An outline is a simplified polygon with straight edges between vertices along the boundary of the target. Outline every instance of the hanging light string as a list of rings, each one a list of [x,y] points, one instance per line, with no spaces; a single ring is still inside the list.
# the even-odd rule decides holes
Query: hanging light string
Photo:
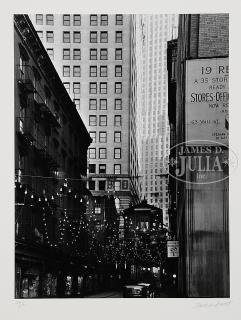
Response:
[[[79,178],[63,177],[49,176],[33,175],[16,174],[14,175],[17,177],[21,177],[19,178],[24,177],[22,178],[27,177],[32,178],[49,179],[65,180],[74,181],[85,181],[89,179],[87,177]]]

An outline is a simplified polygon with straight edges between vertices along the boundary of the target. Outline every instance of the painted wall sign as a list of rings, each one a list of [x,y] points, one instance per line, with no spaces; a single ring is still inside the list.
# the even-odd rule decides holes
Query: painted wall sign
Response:
[[[214,145],[218,142],[228,146],[228,138],[229,120],[228,116],[229,96],[229,69],[228,58],[214,58],[210,59],[204,59],[186,60],[186,98],[185,102],[186,112],[186,141],[195,140],[208,140],[210,144]]]

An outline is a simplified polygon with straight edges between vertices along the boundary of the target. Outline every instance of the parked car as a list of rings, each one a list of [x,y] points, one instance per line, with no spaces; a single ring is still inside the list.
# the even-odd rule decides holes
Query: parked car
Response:
[[[146,286],[140,285],[125,285],[123,288],[123,297],[126,298],[143,298],[147,297],[147,291]]]
[[[146,288],[146,293],[147,297],[154,298],[155,296],[155,289],[153,285],[149,283],[138,283],[138,285],[143,286]]]

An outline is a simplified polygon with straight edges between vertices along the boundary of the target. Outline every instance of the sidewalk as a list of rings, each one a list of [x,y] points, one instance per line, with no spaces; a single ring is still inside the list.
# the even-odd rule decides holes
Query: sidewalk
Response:
[[[122,292],[116,291],[105,291],[107,292],[103,292],[89,295],[84,296],[84,298],[121,298],[123,297]]]

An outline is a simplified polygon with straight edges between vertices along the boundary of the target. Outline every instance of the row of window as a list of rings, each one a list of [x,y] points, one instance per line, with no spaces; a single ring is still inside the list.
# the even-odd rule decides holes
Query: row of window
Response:
[[[101,48],[99,51],[99,59],[102,60],[108,60],[108,49],[106,48]],[[91,47],[89,54],[89,59],[92,60],[98,60],[98,49],[92,48]],[[64,48],[63,51],[63,60],[71,60],[71,49],[69,48]],[[73,60],[81,60],[81,50],[76,48],[74,49],[73,50]],[[122,60],[122,49],[120,48],[116,48],[115,51],[115,60]]]
[[[107,187],[113,189],[113,187],[115,191],[119,191],[122,189],[128,189],[128,180],[122,180],[122,184],[121,185],[121,181],[114,181],[114,183],[109,184]],[[98,183],[99,190],[101,191],[105,191],[107,183],[105,180],[100,180],[98,181],[89,181],[89,190],[97,190],[96,185]],[[101,207],[95,207],[95,214],[100,214],[101,212]]]
[[[90,66],[89,69],[89,77],[98,77],[98,75],[101,77],[108,77],[108,66],[100,66],[99,69],[99,73],[98,71],[98,67],[96,66]],[[70,77],[71,75],[71,66],[69,66],[65,65],[64,67],[63,65],[63,77]],[[81,75],[81,70],[79,65],[77,66],[73,66],[73,76],[76,77],[80,77]],[[122,77],[122,66],[115,66],[115,77]],[[51,52],[48,51],[48,48],[47,50],[51,58]]]
[[[99,69],[99,76],[102,77],[107,77],[108,75],[108,66],[100,66]],[[89,69],[89,76],[92,77],[97,77],[98,75],[98,67],[96,66],[90,66]],[[115,77],[122,77],[122,66],[120,65],[116,65],[115,68]]]
[[[97,172],[97,165],[95,164],[89,164],[89,173],[92,174],[96,174]],[[117,175],[121,174],[121,164],[114,164],[114,174],[118,174]],[[99,174],[106,174],[106,164],[99,164]]]
[[[89,85],[89,93],[92,94],[96,94],[98,93],[97,86],[97,82],[90,82]],[[107,89],[107,82],[100,82],[99,85],[99,93],[102,94],[107,94],[108,90]],[[122,92],[122,83],[120,82],[115,82],[115,86],[114,93],[117,94],[121,94]],[[80,94],[80,82],[73,82],[73,93],[76,94]],[[63,83],[67,91],[70,92],[70,82],[65,82]],[[78,70],[80,75],[80,69],[76,69],[76,74],[78,74],[78,71],[77,73]],[[69,75],[64,75],[69,77],[70,75],[70,73],[65,73]]]
[[[72,40],[73,43],[81,43],[81,32],[79,31],[73,31]],[[100,38],[99,42],[102,43],[108,43],[108,32],[106,31],[100,31]],[[46,31],[46,42],[51,43],[55,42],[54,41],[54,31]],[[71,41],[71,32],[67,31],[63,31],[63,43],[70,43]],[[90,43],[98,43],[98,35],[97,31],[91,31],[90,34]],[[115,43],[121,43],[123,42],[123,38],[122,31],[116,31],[115,36]],[[38,35],[40,39],[43,39],[43,31],[37,31]]]
[[[98,148],[99,150],[99,155],[98,153],[99,159],[107,159],[107,148]],[[95,148],[90,148],[88,149],[89,155],[89,159],[96,159],[96,158],[97,152],[96,154],[97,149]],[[121,159],[121,148],[114,148],[114,159]]]
[[[108,43],[108,31],[100,31],[99,34],[99,42],[102,43]],[[89,42],[92,43],[98,43],[98,32],[96,31],[90,31],[90,35]],[[123,35],[122,31],[116,31],[115,34],[115,43],[123,43]],[[63,42],[71,42],[69,41],[64,41],[64,36],[63,38]],[[63,33],[68,33],[64,31]],[[70,40],[70,36],[69,34],[69,38]]]
[[[78,64],[78,66],[73,66],[73,74],[72,72],[73,77],[80,77],[81,75],[81,68]],[[63,77],[70,77],[71,75],[70,70],[70,66],[63,66]]]
[[[89,126],[97,126],[97,116],[95,115],[89,115]],[[99,126],[107,126],[107,115],[100,115],[99,118]],[[114,126],[121,126],[122,124],[122,116],[120,115],[115,115],[114,118]]]
[[[71,15],[69,14],[65,14],[61,17],[63,17],[63,25],[66,26],[70,26],[71,24]],[[81,24],[81,15],[77,14],[73,14],[73,25],[76,26],[80,26]],[[108,24],[108,15],[104,14],[100,14],[100,25],[103,26],[107,26]],[[98,26],[98,15],[90,15],[90,26]],[[52,14],[46,14],[46,24],[49,25],[54,25],[54,15]],[[44,21],[44,15],[42,14],[36,14],[36,24],[39,25],[43,25]],[[121,14],[116,14],[115,21],[116,25],[123,25],[123,15]]]
[[[97,86],[97,82],[90,82],[89,85],[89,93],[92,94],[96,94],[98,93]],[[99,85],[99,93],[102,94],[107,94],[108,90],[107,89],[107,82],[100,82]],[[122,92],[122,82],[115,82],[114,93],[119,94],[123,93]]]
[[[102,110],[107,110],[108,106],[107,105],[107,99],[100,99],[99,102],[99,109]],[[97,99],[90,99],[89,102],[89,109],[92,110],[97,110]],[[122,99],[115,99],[114,104],[114,109],[117,110],[122,110]],[[74,99],[74,103],[75,103],[77,109],[81,108],[80,107],[80,99]]]
[[[107,132],[105,131],[100,131],[99,134],[99,140],[98,142],[100,143],[107,143]],[[114,134],[114,142],[119,143],[121,142],[121,132],[119,131],[115,131]],[[91,139],[92,137],[93,143],[96,143],[97,141],[97,135],[96,131],[91,131],[89,132]]]
[[[97,110],[97,99],[90,99],[89,102],[89,109],[92,110]],[[102,110],[107,110],[107,99],[100,99],[99,102],[99,109]],[[115,99],[114,102],[114,109],[117,110],[122,110],[122,99]]]

